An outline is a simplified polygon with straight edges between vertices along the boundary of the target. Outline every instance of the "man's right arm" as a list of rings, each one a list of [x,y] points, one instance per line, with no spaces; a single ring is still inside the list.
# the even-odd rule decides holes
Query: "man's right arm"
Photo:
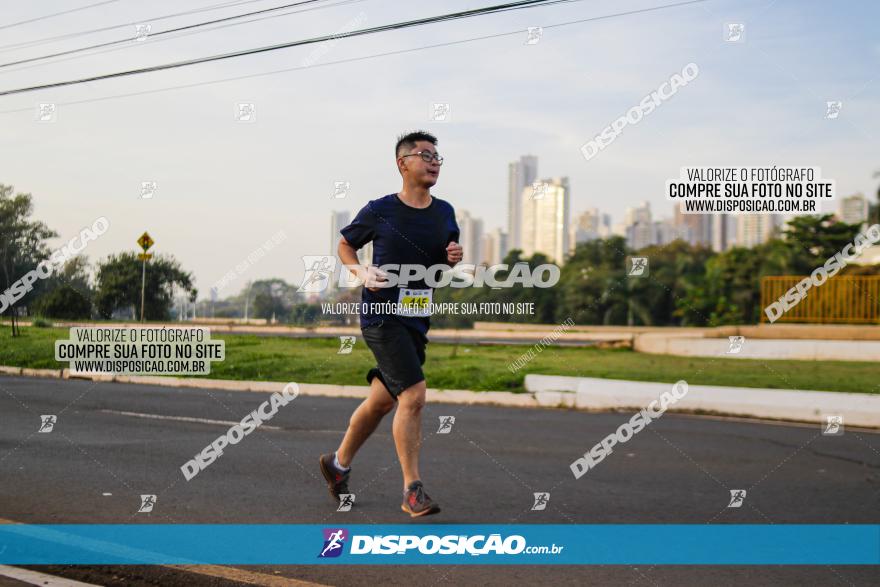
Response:
[[[361,266],[358,260],[355,248],[341,236],[338,246],[337,253],[339,257],[351,273],[365,283],[367,280],[367,271],[365,267]],[[367,288],[371,291],[378,291],[379,288]]]
[[[337,252],[339,257],[342,261],[349,269],[353,274],[358,275],[358,270],[351,266],[361,267],[360,266],[356,253],[356,249],[352,245],[348,243],[344,237],[340,237],[340,239]]]

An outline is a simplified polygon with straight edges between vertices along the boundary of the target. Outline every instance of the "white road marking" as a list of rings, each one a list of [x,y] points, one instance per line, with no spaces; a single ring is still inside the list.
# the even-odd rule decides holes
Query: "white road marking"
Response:
[[[162,567],[210,577],[223,578],[244,583],[266,587],[329,587],[322,584],[286,577],[251,571],[230,566],[210,565],[169,565],[161,564]],[[7,576],[36,585],[51,587],[100,587],[94,585],[41,574],[33,571],[0,565],[0,576],[9,569],[17,575],[6,574]],[[141,556],[154,554],[146,551],[125,548],[95,540],[87,540],[77,537],[73,542],[75,546],[98,552],[118,553],[122,552]],[[55,538],[54,542],[71,544],[70,539],[62,533],[44,531],[39,534],[44,540]],[[32,582],[22,578],[19,573],[32,573],[38,577],[39,582]],[[17,521],[0,518],[0,524],[21,524]]]
[[[8,577],[28,584],[46,587],[101,587],[96,585],[63,578],[34,571],[5,565],[0,565],[0,576]]]
[[[208,419],[191,417],[161,415],[104,409],[100,412],[151,419],[178,421],[222,425],[227,427],[240,425],[240,421],[232,421]],[[282,430],[284,428],[263,424],[257,428],[265,430]]]

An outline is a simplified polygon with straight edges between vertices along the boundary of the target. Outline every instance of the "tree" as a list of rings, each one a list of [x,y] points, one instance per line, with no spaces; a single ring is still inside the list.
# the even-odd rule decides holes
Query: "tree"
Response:
[[[86,319],[91,318],[92,310],[92,300],[94,293],[90,284],[88,257],[84,255],[78,255],[71,258],[60,268],[55,270],[50,277],[45,280],[45,287],[47,291],[36,298],[32,305],[33,314],[56,318],[71,319]]]
[[[92,307],[91,301],[78,290],[69,284],[62,284],[39,298],[34,304],[34,313],[38,315],[71,320],[80,319],[87,319],[91,317]]]
[[[688,312],[679,312],[687,293],[696,285],[703,281],[706,271],[706,264],[716,254],[706,246],[693,246],[680,239],[666,245],[644,247],[637,255],[648,257],[649,277],[640,279],[630,278],[626,281],[628,288],[631,319],[628,324],[651,325],[687,325],[695,321],[707,321],[709,316],[700,316],[700,312],[694,308],[688,308]]]
[[[563,267],[559,285],[560,291],[558,298],[558,316],[565,318],[571,316],[578,324],[626,324],[629,307],[627,292],[626,257],[630,252],[623,237],[616,236],[605,239],[590,241],[578,244],[574,252]]]
[[[272,317],[287,319],[295,299],[296,288],[286,283],[283,279],[272,278],[264,280],[255,281],[251,287],[252,303],[251,315],[271,321]]]
[[[811,215],[795,217],[787,223],[784,234],[784,241],[792,247],[792,251],[789,268],[794,274],[803,275],[809,274],[816,267],[824,263],[827,259],[843,249],[847,244],[852,242],[860,228],[860,224],[849,224],[834,220],[831,214],[817,216]]]
[[[42,261],[48,259],[50,252],[45,240],[59,236],[56,232],[48,228],[43,222],[32,220],[33,206],[31,194],[13,194],[14,188],[0,183],[0,276],[2,280],[4,292]],[[0,314],[10,315],[13,337],[18,334],[12,303],[2,303]],[[42,287],[39,281],[32,284],[37,293]],[[36,293],[32,291],[25,294],[24,299],[31,299]]]
[[[142,263],[134,252],[125,252],[115,255],[111,255],[98,265],[95,302],[99,315],[103,318],[111,318],[114,311],[129,308],[134,308],[133,320],[140,316]],[[178,261],[169,255],[158,255],[148,262],[146,272],[144,314],[145,320],[169,320],[172,301],[172,289],[175,285],[189,292],[191,296],[194,291],[191,274],[182,270]]]

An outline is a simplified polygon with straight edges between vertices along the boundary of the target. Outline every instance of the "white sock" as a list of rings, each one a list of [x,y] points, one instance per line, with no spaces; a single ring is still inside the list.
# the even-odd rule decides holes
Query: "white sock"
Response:
[[[351,467],[344,467],[340,464],[336,455],[336,453],[334,453],[334,459],[333,463],[336,468],[341,471],[345,472],[351,469],[349,468]]]

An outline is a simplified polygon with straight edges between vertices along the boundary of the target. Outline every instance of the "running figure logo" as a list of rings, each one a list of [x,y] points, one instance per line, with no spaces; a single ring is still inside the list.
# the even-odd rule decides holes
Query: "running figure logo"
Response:
[[[541,39],[543,30],[542,27],[528,27],[527,32],[527,39],[524,44],[530,45],[534,45],[538,43]]]
[[[532,187],[531,198],[535,200],[540,200],[545,198],[547,190],[548,184],[541,182],[533,182]]]
[[[356,336],[340,336],[340,347],[337,354],[350,354],[352,351],[356,341]]]
[[[742,23],[727,23],[725,30],[725,40],[728,42],[740,42],[744,41],[745,25]]]
[[[55,103],[40,103],[38,106],[36,116],[37,121],[42,122],[56,122],[57,118],[57,109]]]
[[[135,24],[135,36],[134,40],[138,42],[142,42],[147,39],[151,31],[152,25],[147,23],[143,24]]]
[[[627,257],[627,262],[628,268],[627,275],[631,277],[642,277],[648,275],[648,257]]]
[[[140,195],[141,199],[151,199],[155,194],[158,188],[157,182],[153,181],[142,181],[141,184],[141,190]]]
[[[430,113],[430,120],[437,122],[446,122],[450,112],[450,103],[433,103]]]
[[[746,496],[746,490],[742,490],[732,489],[730,492],[730,502],[727,507],[730,508],[737,508],[741,507],[743,503]]]
[[[534,492],[534,503],[532,507],[531,506],[531,511],[536,511],[545,510],[548,503],[550,495],[549,492]]]
[[[38,430],[39,433],[51,433],[57,420],[57,417],[54,415],[41,415],[41,424]]]
[[[842,101],[826,101],[826,108],[825,119],[838,119],[842,106]]]
[[[823,435],[831,435],[838,436],[844,434],[844,419],[842,415],[827,415],[825,425],[822,432]]]
[[[255,103],[237,103],[235,111],[235,120],[239,122],[248,123],[252,123],[256,121],[256,114]]]
[[[338,512],[345,512],[350,511],[352,507],[355,500],[355,494],[339,494],[340,500],[339,505],[337,509]]]
[[[439,416],[440,424],[436,434],[449,434],[455,421],[455,416]]]
[[[745,336],[729,336],[729,347],[726,354],[739,354],[744,346]]]
[[[148,513],[152,511],[156,503],[156,495],[141,494],[142,503],[139,509],[138,508],[138,513]]]
[[[334,192],[332,196],[333,199],[341,199],[346,197],[351,186],[351,182],[347,181],[334,181]]]
[[[313,255],[315,256],[302,256],[303,262],[306,268],[304,277],[301,285],[297,290],[298,293],[314,293],[324,291],[328,286],[336,264],[336,257],[327,255],[321,256]]]
[[[328,529],[323,529],[324,541],[322,550],[319,554],[319,558],[326,558],[339,557],[343,551],[345,542],[348,537],[347,531],[343,529]]]

